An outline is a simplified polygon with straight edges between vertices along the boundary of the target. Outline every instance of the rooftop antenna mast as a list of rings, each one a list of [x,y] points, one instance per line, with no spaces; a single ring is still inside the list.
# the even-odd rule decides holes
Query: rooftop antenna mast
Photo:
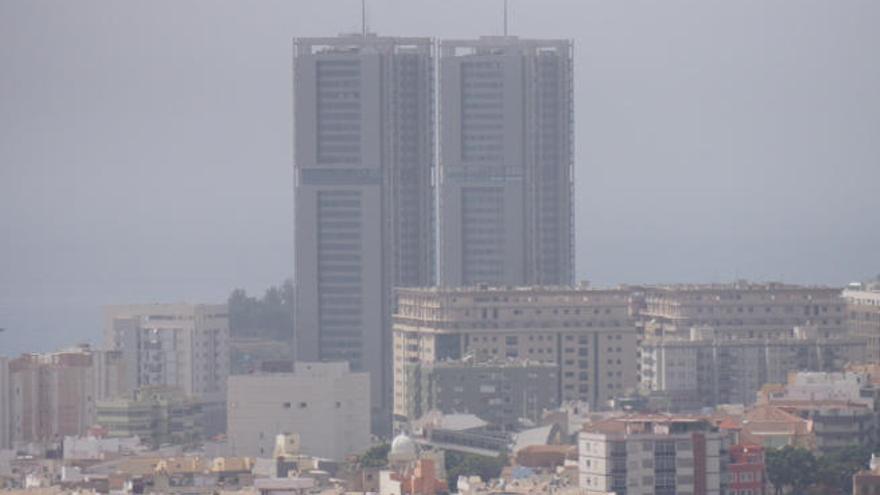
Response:
[[[361,0],[362,6],[362,34],[363,38],[367,38],[366,16],[366,0]]]
[[[508,37],[508,0],[504,0],[503,7],[503,31],[504,37]]]

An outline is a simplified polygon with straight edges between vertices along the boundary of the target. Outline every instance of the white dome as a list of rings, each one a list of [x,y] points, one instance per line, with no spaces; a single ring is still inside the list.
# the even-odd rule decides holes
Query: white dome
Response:
[[[401,460],[408,459],[416,459],[418,455],[416,443],[405,434],[400,434],[393,439],[389,455],[389,459]]]

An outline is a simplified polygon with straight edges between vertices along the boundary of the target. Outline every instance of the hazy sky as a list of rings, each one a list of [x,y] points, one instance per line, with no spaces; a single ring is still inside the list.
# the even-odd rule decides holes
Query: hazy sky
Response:
[[[222,301],[234,286],[258,292],[292,274],[292,189],[291,38],[360,30],[359,0],[55,0],[1,0],[0,5],[0,328],[0,354],[46,349],[100,335],[100,305],[110,303],[168,301]],[[510,0],[512,35],[574,39],[576,48],[576,207],[578,276],[605,285],[626,282],[723,281],[740,278],[838,284],[880,272],[880,2],[873,0],[601,0]],[[380,34],[471,38],[501,32],[501,0],[371,0],[368,24]]]

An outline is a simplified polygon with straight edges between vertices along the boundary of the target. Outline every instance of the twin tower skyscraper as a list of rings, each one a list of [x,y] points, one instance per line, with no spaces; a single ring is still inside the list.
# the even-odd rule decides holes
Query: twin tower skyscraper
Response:
[[[391,424],[392,372],[391,319],[394,287],[501,285],[571,285],[573,281],[573,66],[570,40],[526,40],[513,37],[486,37],[470,41],[435,41],[429,38],[399,38],[359,35],[294,40],[295,283],[296,287],[295,349],[299,361],[349,361],[352,369],[370,372],[374,432],[387,434]]]

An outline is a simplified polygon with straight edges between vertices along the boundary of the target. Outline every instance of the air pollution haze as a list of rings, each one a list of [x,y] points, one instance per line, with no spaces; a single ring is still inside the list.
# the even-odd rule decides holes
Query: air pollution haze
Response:
[[[0,355],[49,350],[77,340],[99,341],[102,305],[138,301],[224,301],[235,286],[258,292],[293,275],[292,38],[361,31],[361,2],[354,0],[291,1],[159,0],[149,2],[6,0],[0,4],[0,324]],[[510,0],[510,34],[523,37],[572,39],[575,47],[575,212],[577,277],[598,285],[750,279],[837,285],[879,274],[880,150],[880,3],[868,0],[614,1]],[[501,0],[376,0],[368,3],[368,29],[381,35],[467,39],[502,33]]]

